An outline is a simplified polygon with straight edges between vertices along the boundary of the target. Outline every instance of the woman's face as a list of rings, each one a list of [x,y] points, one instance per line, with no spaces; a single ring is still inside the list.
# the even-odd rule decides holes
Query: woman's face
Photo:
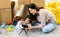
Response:
[[[37,13],[36,9],[33,9],[29,8],[30,13],[34,15]]]

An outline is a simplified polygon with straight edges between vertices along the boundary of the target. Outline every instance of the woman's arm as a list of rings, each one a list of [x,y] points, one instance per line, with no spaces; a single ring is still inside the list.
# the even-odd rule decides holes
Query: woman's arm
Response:
[[[31,29],[36,28],[40,28],[40,26],[31,26]]]
[[[46,20],[45,16],[46,18],[45,13],[46,13],[45,9],[41,9],[39,12],[40,16],[41,25],[40,26],[41,28],[46,25]]]
[[[41,24],[38,26],[33,26],[30,28],[41,28],[46,25],[45,19],[45,15],[44,11],[45,13],[44,9],[41,9],[39,12],[39,17],[37,18],[41,18],[37,20],[40,20]]]

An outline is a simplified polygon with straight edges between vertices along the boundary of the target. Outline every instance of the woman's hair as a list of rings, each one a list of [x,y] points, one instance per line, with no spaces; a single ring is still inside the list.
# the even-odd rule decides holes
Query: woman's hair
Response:
[[[32,4],[29,4],[28,8],[34,9],[38,10],[37,6],[35,4],[31,3]]]
[[[31,21],[33,20],[37,20],[37,14],[34,15],[30,13],[30,10],[29,13]],[[38,11],[38,9],[36,5],[32,3],[33,4],[29,4],[28,8],[35,9]]]
[[[28,8],[35,9],[38,11],[41,9],[45,8],[43,7],[39,7],[34,4],[35,3],[30,3],[32,4],[29,4]]]
[[[44,7],[37,7],[34,3],[30,3],[32,4],[29,4],[28,8],[35,9],[38,11]],[[29,13],[31,21],[37,21],[37,16],[40,14],[37,13],[34,15],[30,13],[30,10]]]
[[[33,21],[37,21],[37,20],[36,16],[38,15],[33,15],[35,16],[31,15],[27,15],[23,20],[25,21],[27,17],[30,21],[30,23]]]

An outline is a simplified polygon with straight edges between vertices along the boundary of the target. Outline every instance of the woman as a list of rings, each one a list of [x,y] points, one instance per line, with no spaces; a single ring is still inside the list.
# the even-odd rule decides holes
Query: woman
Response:
[[[29,13],[32,25],[31,29],[34,28],[38,28],[42,30],[42,31],[46,33],[47,32],[49,32],[55,29],[56,27],[56,19],[54,15],[55,14],[53,14],[49,11],[41,7],[39,10],[36,5],[32,3],[32,4],[29,5]]]

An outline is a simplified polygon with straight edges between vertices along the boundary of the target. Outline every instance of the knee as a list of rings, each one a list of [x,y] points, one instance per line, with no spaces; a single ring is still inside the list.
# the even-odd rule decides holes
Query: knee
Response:
[[[42,31],[45,33],[53,31],[56,27],[57,26],[53,24],[50,24],[46,25],[46,26],[42,28]]]
[[[42,32],[47,33],[48,33],[54,30],[55,28],[56,27],[52,28],[48,28],[44,27],[42,28]]]
[[[42,32],[46,33],[49,32],[48,29],[44,28],[42,28]]]

